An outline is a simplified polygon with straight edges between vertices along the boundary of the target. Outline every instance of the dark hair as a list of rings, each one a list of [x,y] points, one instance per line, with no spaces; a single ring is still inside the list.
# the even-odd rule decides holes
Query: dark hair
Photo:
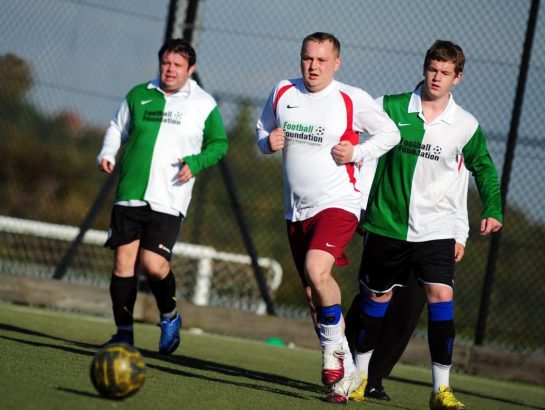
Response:
[[[306,43],[310,41],[314,41],[320,43],[322,43],[326,41],[330,41],[333,45],[333,50],[337,52],[337,56],[341,56],[340,55],[341,46],[339,41],[333,34],[322,32],[316,32],[309,35],[304,38],[301,49],[301,54],[303,54]]]
[[[465,58],[462,48],[458,45],[450,41],[442,40],[436,40],[427,52],[424,63],[423,69],[425,72],[432,60],[444,62],[450,62],[454,63],[455,74],[458,74],[464,70]]]
[[[160,63],[165,52],[173,52],[181,55],[187,59],[189,67],[191,67],[196,64],[196,53],[194,49],[191,44],[184,40],[179,38],[177,39],[170,39],[166,41],[162,46],[158,53]]]

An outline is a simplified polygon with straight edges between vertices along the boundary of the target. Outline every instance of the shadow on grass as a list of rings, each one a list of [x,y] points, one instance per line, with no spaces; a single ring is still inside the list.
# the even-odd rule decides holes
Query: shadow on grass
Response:
[[[83,391],[70,388],[61,387],[57,387],[56,390],[57,390],[68,393],[86,397],[95,399],[106,400],[112,400],[107,398],[103,397],[97,393],[90,393],[86,391]]]
[[[503,403],[515,405],[523,407],[530,409],[541,410],[545,410],[545,407],[542,407],[523,403],[519,401],[501,398],[491,396],[471,391],[464,389],[457,388],[454,390],[458,393],[461,393],[478,398],[490,400]],[[390,376],[386,379],[406,384],[416,385],[425,387],[430,385],[430,383],[426,382],[417,381],[399,377]]]
[[[273,374],[251,370],[240,367],[194,358],[182,355],[165,356],[157,352],[144,349],[139,349],[146,359],[154,359],[180,367],[169,367],[146,362],[146,367],[173,375],[247,388],[304,400],[323,400],[326,392],[324,386]],[[0,339],[3,339],[32,346],[52,348],[76,354],[92,357],[100,346],[95,344],[80,342],[71,339],[61,338],[11,325],[0,323],[0,330],[16,333],[27,336],[41,337],[73,345],[73,347],[35,341],[12,336],[0,335]],[[463,389],[456,389],[456,391],[467,395],[497,402],[515,405],[528,409],[545,410],[545,407],[526,404],[519,401],[494,397]],[[406,384],[421,386],[429,386],[429,383],[391,376],[387,379]],[[98,398],[103,398],[99,396],[63,388],[58,389],[74,394],[83,394]],[[309,393],[312,397],[295,392],[286,390],[285,387]],[[264,384],[256,384],[256,382],[268,383],[274,386],[268,386]],[[246,381],[234,380],[234,378],[248,379]],[[392,407],[392,402],[387,404]]]
[[[111,402],[121,402],[125,401],[130,400],[138,396],[132,395],[127,397],[117,398],[111,398],[100,395],[98,392],[90,393],[86,391],[74,389],[73,388],[57,387],[56,390],[63,392],[72,394],[80,396],[94,399],[99,400]]]
[[[322,399],[325,395],[326,391],[323,386],[268,373],[250,370],[240,367],[177,355],[165,356],[158,353],[144,349],[139,349],[146,359],[154,359],[182,367],[174,368],[150,363],[147,360],[146,367],[174,375],[241,387],[267,392],[304,400]],[[101,346],[57,337],[7,324],[0,323],[0,330],[27,336],[42,337],[74,346],[68,346],[26,339],[14,336],[0,335],[0,339],[21,343],[31,346],[52,348],[71,353],[92,357]],[[284,389],[287,387],[304,391],[318,396],[312,397]],[[249,381],[232,380],[233,378],[243,378]],[[273,386],[255,383],[257,382],[271,383]],[[213,373],[221,375],[223,377],[215,377]],[[70,391],[75,394],[80,394],[83,392]],[[206,372],[211,374],[202,374]]]

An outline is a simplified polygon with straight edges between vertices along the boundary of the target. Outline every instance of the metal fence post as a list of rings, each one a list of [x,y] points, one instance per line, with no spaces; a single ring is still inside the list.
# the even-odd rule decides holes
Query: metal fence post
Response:
[[[269,293],[266,280],[258,261],[258,255],[248,228],[244,215],[227,161],[225,158],[220,161],[219,165],[231,202],[232,208],[235,214],[243,239],[247,252],[251,259],[251,263],[260,293],[266,305],[267,314],[274,315],[275,311],[272,299]],[[194,38],[194,33],[195,23],[198,17],[198,6],[199,0],[188,0],[185,12],[185,17],[183,25],[183,38],[190,43]],[[178,0],[171,0],[169,7],[169,13],[165,39],[171,38],[175,31],[176,23],[176,16],[178,12]],[[196,70],[192,77],[199,85],[203,85]]]
[[[116,183],[118,174],[118,168],[117,166],[104,183],[101,188],[79,229],[79,233],[70,245],[59,264],[57,266],[52,278],[59,280],[63,278],[74,259],[86,233],[91,227],[93,223],[103,206],[110,192]]]
[[[532,0],[529,13],[527,29],[521,61],[510,127],[504,161],[501,182],[502,209],[506,210],[507,196],[512,166],[518,135],[518,130],[523,103],[527,76],[532,49],[534,35],[537,22],[540,0]],[[492,291],[498,253],[500,245],[501,231],[492,235],[490,248],[487,263],[481,297],[481,301],[475,333],[475,345],[482,345],[485,337],[486,324],[490,302],[490,298]]]

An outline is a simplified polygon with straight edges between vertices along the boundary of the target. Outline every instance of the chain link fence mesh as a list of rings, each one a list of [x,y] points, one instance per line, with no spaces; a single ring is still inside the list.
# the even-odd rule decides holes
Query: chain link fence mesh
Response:
[[[258,255],[277,261],[282,269],[282,282],[273,295],[278,315],[308,318],[304,298],[287,243],[282,208],[282,188],[280,155],[264,156],[258,152],[254,134],[255,124],[268,94],[278,79],[299,77],[299,52],[303,36],[315,31],[330,31],[340,38],[342,63],[337,79],[362,88],[374,96],[410,91],[421,78],[425,50],[438,38],[453,40],[463,47],[467,60],[463,82],[453,91],[457,102],[477,117],[488,138],[491,155],[502,174],[531,1],[498,0],[449,2],[444,0],[398,1],[298,1],[200,0],[192,37],[198,54],[197,69],[202,85],[217,98],[230,137],[230,149],[225,161],[232,176],[239,203],[234,205],[225,187],[225,177],[218,166],[203,172],[197,179],[193,199],[179,240],[238,255],[247,253],[239,226],[240,214],[246,222]],[[1,215],[73,226],[81,225],[106,178],[96,170],[95,161],[105,128],[128,89],[157,75],[157,52],[164,38],[170,2],[166,1],[44,0],[22,0],[0,4],[0,123],[2,160],[0,164]],[[508,193],[504,227],[499,248],[487,322],[485,344],[533,354],[544,354],[545,308],[541,300],[545,287],[542,257],[545,246],[545,179],[543,126],[545,101],[545,9],[540,7]],[[464,259],[457,268],[456,297],[456,327],[460,341],[473,342],[491,239],[478,237],[480,204],[473,186],[469,198],[471,232]],[[13,269],[19,263],[48,267],[40,270],[45,277],[53,271],[68,248],[67,243],[3,231],[0,237],[0,270],[11,273],[30,273],[31,268]],[[250,265],[216,262],[209,303],[226,306],[234,299],[238,308],[255,310],[256,287]],[[64,278],[71,281],[93,264],[107,282],[113,255],[100,247],[84,245]],[[342,288],[345,308],[356,291],[362,238],[356,235],[347,251],[352,265],[334,271]],[[179,257],[174,264],[183,298],[192,299],[198,262]],[[107,230],[112,194],[93,223],[93,229]]]

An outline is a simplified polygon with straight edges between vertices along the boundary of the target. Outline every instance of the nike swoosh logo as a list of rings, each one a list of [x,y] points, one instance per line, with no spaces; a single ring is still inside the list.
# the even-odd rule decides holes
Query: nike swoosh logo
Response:
[[[141,103],[143,105],[145,105],[153,101],[150,99],[148,100],[142,100]]]
[[[398,123],[398,126],[402,127],[404,126],[408,126],[412,124],[407,123]]]
[[[300,106],[293,106],[288,104],[287,107],[289,109],[297,108]]]
[[[326,247],[336,247],[336,246],[331,244],[327,242],[326,243]]]

